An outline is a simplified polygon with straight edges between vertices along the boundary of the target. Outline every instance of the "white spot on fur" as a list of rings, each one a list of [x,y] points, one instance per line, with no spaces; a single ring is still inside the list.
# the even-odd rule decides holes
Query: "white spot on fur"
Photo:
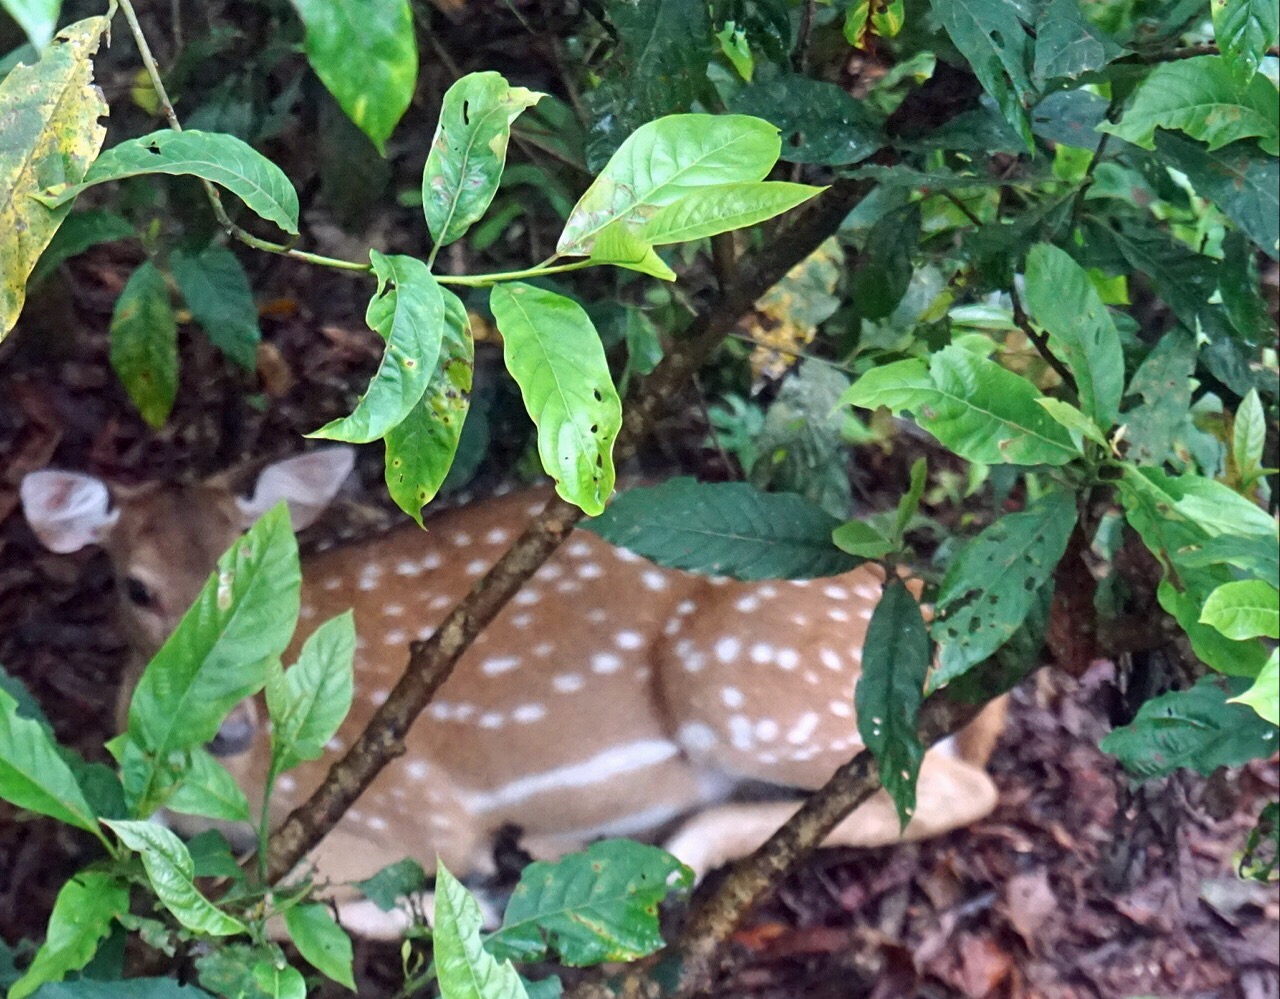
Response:
[[[615,673],[621,668],[622,662],[621,658],[611,652],[601,652],[593,654],[590,658],[591,668],[595,673],[605,675]]]
[[[803,745],[811,738],[819,723],[821,717],[815,712],[807,712],[787,731],[786,740],[793,745]]]
[[[641,648],[644,643],[643,636],[637,632],[633,631],[621,631],[615,637],[615,643],[620,649],[627,650],[633,650]]]
[[[536,589],[527,585],[517,593],[513,599],[513,603],[520,606],[529,606],[537,603],[540,599],[540,592]]]
[[[517,722],[523,724],[530,724],[545,718],[547,712],[545,706],[539,703],[531,703],[518,706],[512,713],[512,718]]]
[[[552,681],[552,685],[555,690],[562,693],[572,693],[581,690],[585,685],[585,680],[581,675],[572,673],[567,673],[555,676]]]
[[[715,746],[718,741],[715,731],[708,725],[698,722],[689,722],[680,726],[677,735],[678,740],[685,749],[691,752],[700,752],[709,750]]]
[[[495,527],[488,531],[484,538],[486,542],[493,545],[500,545],[505,543],[509,540],[510,536],[508,531],[500,527]]]
[[[517,669],[521,664],[520,658],[516,656],[501,656],[485,659],[481,667],[483,672],[489,676],[496,676]]]
[[[717,658],[722,662],[727,664],[735,660],[739,655],[741,646],[737,638],[731,636],[727,636],[718,640],[715,644],[715,653]]]
[[[642,577],[642,583],[648,589],[656,592],[660,592],[666,589],[668,585],[667,577],[662,573],[653,569],[643,572]]]
[[[745,697],[741,690],[731,686],[722,688],[720,692],[721,701],[726,707],[733,708],[741,707],[745,702]]]
[[[422,570],[421,564],[411,560],[402,560],[396,565],[395,572],[399,575],[409,577],[413,577],[419,575]]]
[[[785,670],[794,670],[800,665],[800,658],[799,654],[795,649],[787,648],[779,649],[776,657],[779,667]]]

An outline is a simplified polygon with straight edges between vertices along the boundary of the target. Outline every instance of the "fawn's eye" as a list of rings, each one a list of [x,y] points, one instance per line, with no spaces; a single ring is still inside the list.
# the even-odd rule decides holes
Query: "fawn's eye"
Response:
[[[132,604],[139,607],[150,607],[154,602],[154,596],[150,589],[139,579],[133,576],[125,578],[124,585],[125,595]]]

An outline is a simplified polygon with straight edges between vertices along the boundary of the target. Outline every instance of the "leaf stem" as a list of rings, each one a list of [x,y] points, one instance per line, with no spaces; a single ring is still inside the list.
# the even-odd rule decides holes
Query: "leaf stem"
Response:
[[[505,281],[519,280],[524,278],[573,271],[597,265],[597,261],[582,259],[570,263],[551,266],[541,264],[521,270],[485,274],[453,276],[439,275],[435,278],[440,284],[470,287],[482,287]]]

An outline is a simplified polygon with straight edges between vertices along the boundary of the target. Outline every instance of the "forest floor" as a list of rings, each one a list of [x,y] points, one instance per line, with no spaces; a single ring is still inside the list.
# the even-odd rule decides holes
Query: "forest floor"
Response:
[[[1100,663],[1079,682],[1039,676],[1015,693],[1013,717],[992,764],[1002,804],[978,825],[926,844],[870,851],[823,850],[798,872],[735,940],[739,961],[715,994],[718,999],[895,999],[899,997],[1206,997],[1268,999],[1280,998],[1280,895],[1275,887],[1242,882],[1233,873],[1232,860],[1260,807],[1280,790],[1275,761],[1251,766],[1220,781],[1172,781],[1131,796],[1126,780],[1095,746],[1105,732],[1111,667]],[[59,557],[39,549],[17,509],[17,487],[23,473],[50,463],[100,472],[126,484],[154,475],[204,474],[244,453],[278,456],[297,448],[298,433],[338,414],[351,399],[342,393],[376,362],[376,339],[364,329],[354,285],[341,280],[290,289],[288,272],[274,276],[279,295],[265,307],[264,399],[248,401],[243,384],[202,341],[183,333],[183,384],[174,418],[164,433],[150,434],[137,422],[107,364],[106,321],[128,268],[97,251],[75,265],[74,278],[34,300],[23,331],[0,348],[0,661],[36,695],[60,738],[93,759],[105,759],[124,647],[111,622],[112,591],[106,559],[95,550]],[[44,821],[26,821],[0,805],[0,934],[8,943],[39,937],[59,885],[94,852],[88,839]],[[383,521],[378,454],[362,455],[363,487],[343,505],[338,518],[365,530]],[[363,997],[390,996],[399,962],[393,948],[359,947]]]

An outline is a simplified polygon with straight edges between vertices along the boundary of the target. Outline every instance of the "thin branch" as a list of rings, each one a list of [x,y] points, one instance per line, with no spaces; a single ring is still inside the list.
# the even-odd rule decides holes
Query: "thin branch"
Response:
[[[950,202],[974,225],[980,229],[983,225],[982,220],[953,192],[947,189],[943,189],[938,192]]]
[[[406,672],[349,751],[335,764],[321,786],[287,818],[271,837],[266,865],[268,880],[274,883],[287,875],[332,827],[390,761],[404,752],[404,736],[477,636],[571,532],[582,511],[555,497],[506,553],[449,613],[430,639],[412,644]],[[740,281],[708,302],[677,344],[629,399],[616,449],[618,460],[625,460],[651,432],[661,414],[754,301],[835,232],[867,188],[863,183],[841,180],[790,219],[790,224],[766,244],[770,248],[742,266]]]
[[[1016,293],[1013,293],[1013,319],[1015,324],[1026,336],[1046,363],[1061,379],[1064,385],[1074,396],[1073,402],[1078,400],[1078,387],[1073,374],[1060,359],[1055,356],[1049,348],[1047,335],[1037,333],[1031,325],[1028,317]]]

